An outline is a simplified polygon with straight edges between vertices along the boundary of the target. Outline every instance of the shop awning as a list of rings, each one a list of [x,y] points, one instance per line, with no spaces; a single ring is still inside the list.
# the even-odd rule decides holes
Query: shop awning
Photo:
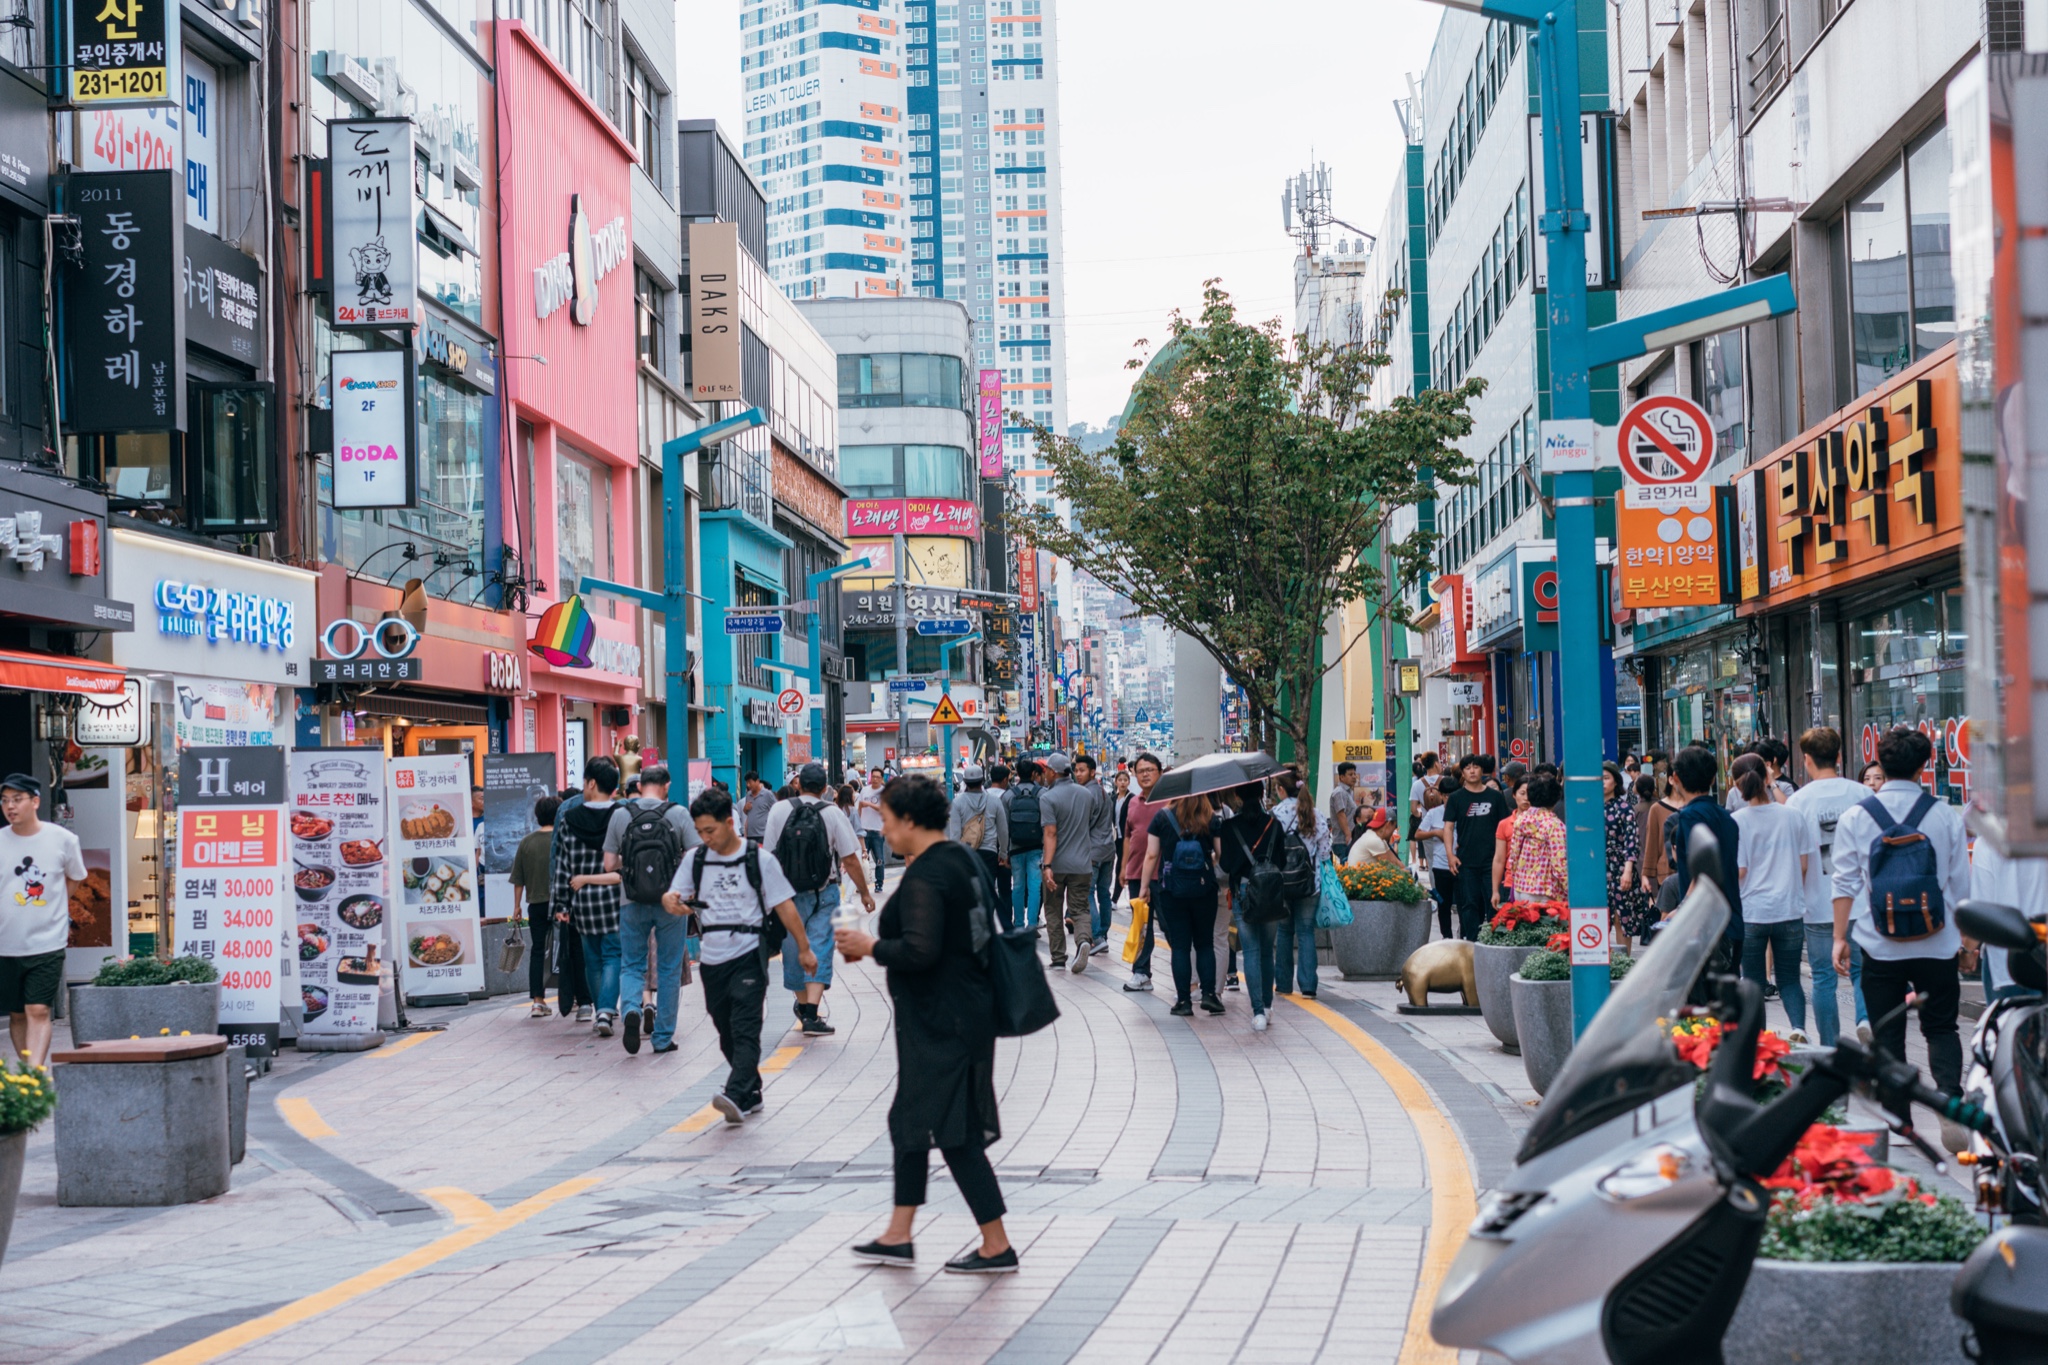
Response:
[[[76,694],[97,697],[121,697],[126,679],[125,672],[79,659],[43,653],[0,651],[0,688]]]

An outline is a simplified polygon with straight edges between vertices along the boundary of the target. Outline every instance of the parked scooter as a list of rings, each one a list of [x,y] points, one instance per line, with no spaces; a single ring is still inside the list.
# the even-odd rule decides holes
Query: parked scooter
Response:
[[[1911,1106],[1918,1103],[1978,1133],[1996,1128],[1984,1111],[1921,1085],[1917,1069],[1846,1038],[1813,1062],[1797,1085],[1765,1106],[1751,1098],[1751,1075],[1764,1012],[1758,985],[1725,977],[1708,978],[1709,1010],[1729,1023],[1696,1104],[1692,1092],[1697,1073],[1678,1057],[1669,1035],[1729,922],[1729,905],[1715,882],[1719,850],[1702,830],[1688,851],[1693,883],[1684,901],[1587,1029],[1546,1096],[1505,1184],[1486,1199],[1439,1293],[1431,1332],[1442,1344],[1491,1352],[1516,1365],[1721,1365],[1723,1336],[1741,1298],[1763,1233],[1770,1196],[1760,1181],[1778,1169],[1810,1125],[1855,1087],[1885,1108],[1895,1131],[1938,1164],[1943,1159],[1911,1126]],[[2008,1227],[1990,1252],[2004,1276],[1979,1267],[1983,1249],[1962,1271],[1986,1363],[2047,1362],[2048,1328],[2048,1231]]]

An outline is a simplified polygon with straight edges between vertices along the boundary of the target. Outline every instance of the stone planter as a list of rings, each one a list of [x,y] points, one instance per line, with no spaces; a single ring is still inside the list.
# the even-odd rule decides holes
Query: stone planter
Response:
[[[183,983],[154,986],[103,987],[80,985],[70,987],[71,1029],[74,1044],[162,1035],[167,1028],[171,1036],[218,1033],[219,983],[202,984]]]
[[[0,1263],[4,1263],[5,1254],[16,1210],[24,1170],[28,1131],[24,1130],[0,1135]]]
[[[1530,982],[1517,972],[1509,978],[1512,1012],[1526,1076],[1539,1095],[1546,1093],[1573,1045],[1571,984],[1570,980]]]
[[[1349,901],[1353,917],[1352,925],[1329,930],[1339,970],[1345,980],[1395,980],[1408,957],[1428,940],[1433,907],[1426,901],[1409,906],[1395,901]]]
[[[1950,1312],[1950,1288],[1961,1266],[1947,1263],[1811,1263],[1758,1259],[1724,1341],[1725,1365],[1858,1365],[1872,1361],[1910,1361],[1917,1365],[1967,1365],[1959,1343],[1966,1325]]]
[[[1518,1052],[1518,1041],[1508,981],[1527,957],[1540,950],[1537,946],[1511,947],[1474,943],[1475,978],[1483,1020],[1508,1053]]]
[[[481,926],[481,955],[485,984],[483,995],[489,997],[511,994],[524,995],[528,988],[528,965],[524,955],[515,971],[508,973],[499,969],[504,946],[516,924],[510,920],[484,921]],[[517,923],[522,937],[527,943],[527,953],[533,950],[524,920]]]

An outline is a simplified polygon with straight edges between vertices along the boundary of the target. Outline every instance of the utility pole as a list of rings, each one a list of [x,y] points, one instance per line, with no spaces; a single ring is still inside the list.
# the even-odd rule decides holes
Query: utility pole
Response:
[[[907,655],[908,624],[905,569],[906,537],[900,532],[893,537],[894,591],[893,595],[898,675],[906,678],[910,672]],[[898,717],[898,733],[897,756],[899,767],[907,757],[909,728],[908,693],[899,692],[895,694]]]

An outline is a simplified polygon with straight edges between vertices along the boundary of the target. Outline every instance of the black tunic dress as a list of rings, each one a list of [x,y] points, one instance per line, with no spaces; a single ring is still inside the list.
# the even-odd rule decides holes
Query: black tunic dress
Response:
[[[885,969],[894,1007],[899,1079],[888,1120],[894,1148],[913,1151],[962,1146],[986,1147],[1000,1137],[993,1073],[995,1043],[992,990],[985,967],[972,948],[971,916],[976,912],[977,859],[958,842],[936,843],[913,862],[880,914],[874,957]]]

